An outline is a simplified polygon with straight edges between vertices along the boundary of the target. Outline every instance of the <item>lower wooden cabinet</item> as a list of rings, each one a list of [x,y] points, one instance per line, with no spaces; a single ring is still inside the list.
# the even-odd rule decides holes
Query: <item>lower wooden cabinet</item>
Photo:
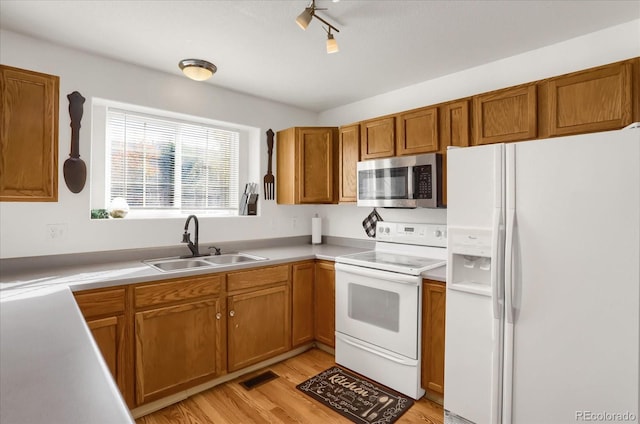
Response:
[[[131,330],[127,324],[126,313],[127,288],[117,288],[115,289],[103,289],[82,291],[73,294],[95,341],[122,395],[129,407],[133,407],[133,369],[131,357],[131,347],[130,338]]]
[[[292,320],[291,324],[292,332],[292,348],[310,342],[314,340],[314,280],[315,268],[314,261],[306,261],[308,262],[297,263],[292,265]]]
[[[324,344],[331,347],[335,347],[335,269],[334,262],[326,261],[317,261],[315,265],[315,339]]]
[[[422,373],[421,378],[422,386],[426,391],[428,397],[441,402],[444,394],[444,365],[445,343],[445,323],[446,289],[445,283],[428,280],[424,280],[423,287],[423,307],[422,330]]]
[[[228,318],[228,371],[234,371],[264,360],[285,352],[291,349],[291,335],[289,286],[287,282],[278,286],[227,296]]]
[[[135,314],[136,340],[136,399],[139,404],[154,400],[212,378],[221,373],[224,369],[222,358],[223,337],[222,310],[220,298],[146,310]]]

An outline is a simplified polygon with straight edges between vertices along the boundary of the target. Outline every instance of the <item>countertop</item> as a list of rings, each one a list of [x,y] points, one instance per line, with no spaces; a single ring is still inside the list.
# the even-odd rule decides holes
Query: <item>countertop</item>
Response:
[[[104,260],[99,263],[74,263],[67,258],[58,265],[53,260],[46,266],[5,267],[0,278],[0,309],[1,313],[0,352],[0,422],[15,423],[133,423],[131,416],[102,358],[72,294],[76,291],[220,272],[225,272],[311,259],[334,261],[337,256],[372,250],[373,246],[367,247],[356,247],[328,244],[313,245],[305,243],[239,250],[243,253],[268,258],[264,260],[221,267],[171,272],[162,272],[142,262],[139,258],[124,260]],[[446,266],[423,273],[424,278],[444,281]]]
[[[94,342],[70,290],[63,286],[13,296],[0,302],[0,422],[5,423],[99,424],[130,423],[134,422]]]

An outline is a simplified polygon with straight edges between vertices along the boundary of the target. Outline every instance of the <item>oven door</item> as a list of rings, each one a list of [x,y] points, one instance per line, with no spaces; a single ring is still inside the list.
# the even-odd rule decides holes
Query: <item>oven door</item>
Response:
[[[421,309],[421,277],[338,263],[334,266],[336,270],[336,331],[409,358],[417,359],[419,352],[419,325]]]

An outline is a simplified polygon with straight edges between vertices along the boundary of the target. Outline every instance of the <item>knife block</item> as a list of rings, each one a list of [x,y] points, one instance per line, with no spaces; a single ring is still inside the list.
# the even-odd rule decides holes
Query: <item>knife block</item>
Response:
[[[251,194],[248,201],[247,206],[247,215],[257,215],[257,206],[258,194]]]

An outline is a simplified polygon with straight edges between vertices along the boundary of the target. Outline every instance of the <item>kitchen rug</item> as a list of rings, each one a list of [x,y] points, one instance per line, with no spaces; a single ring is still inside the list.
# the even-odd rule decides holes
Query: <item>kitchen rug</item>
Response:
[[[393,423],[413,405],[414,400],[395,391],[364,379],[354,374],[336,366],[321,373],[296,386],[301,391],[355,423],[372,424]]]

